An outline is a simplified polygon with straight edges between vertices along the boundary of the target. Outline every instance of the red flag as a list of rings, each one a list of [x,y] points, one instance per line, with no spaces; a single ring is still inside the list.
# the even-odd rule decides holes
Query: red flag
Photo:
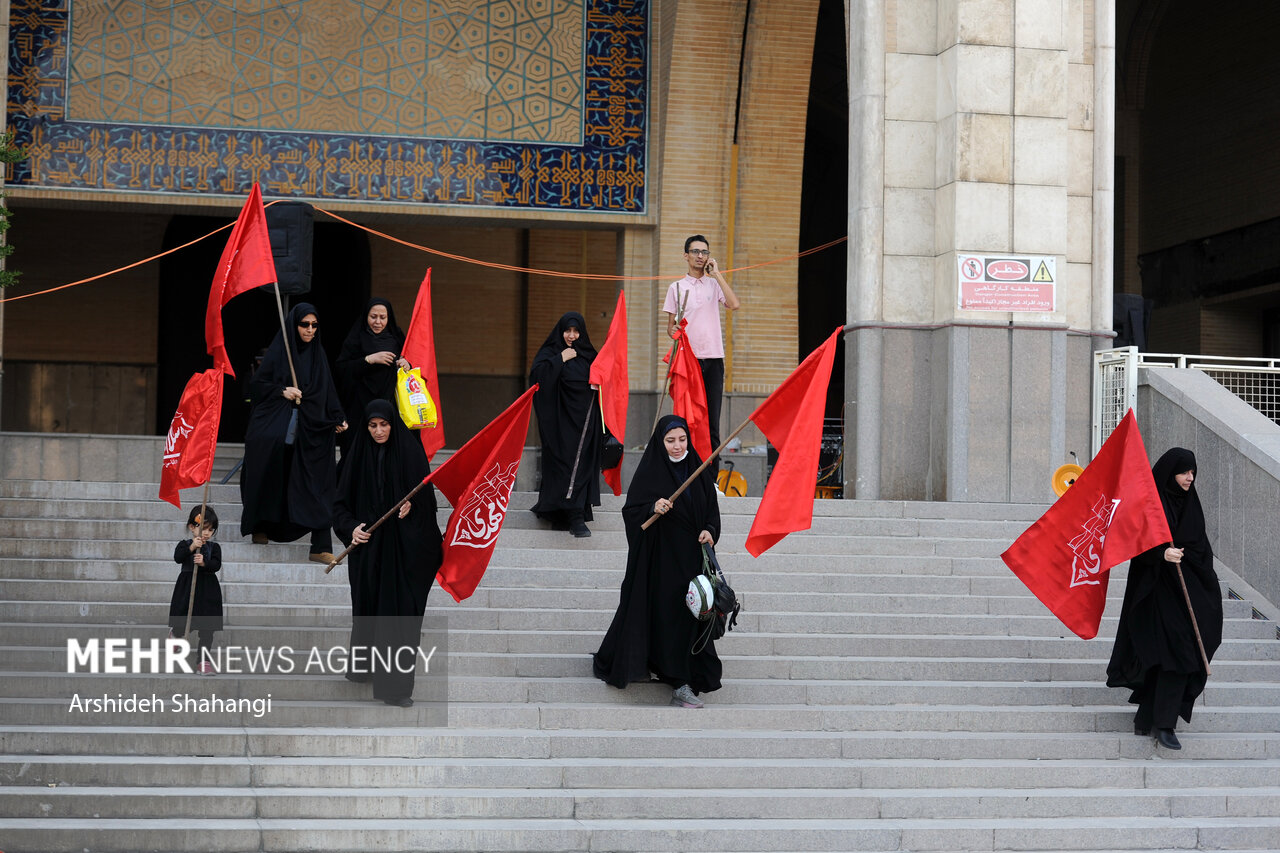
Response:
[[[611,434],[625,445],[625,432],[629,394],[627,348],[627,330],[625,294],[620,291],[606,339],[592,364],[589,379],[590,383],[599,387],[603,422]],[[616,495],[621,495],[621,459],[616,467],[602,471],[605,480]]]
[[[277,280],[267,226],[265,212],[258,184],[255,183],[239,215],[224,249],[214,276],[207,306],[205,328],[207,351],[214,359],[214,367],[235,377],[225,346],[221,310],[232,298],[254,287],[272,283]]]
[[[438,583],[459,602],[470,596],[478,585],[491,558],[516,478],[527,433],[535,384],[484,429],[454,453],[429,478],[446,497],[454,508],[444,534],[444,559],[437,576]]]
[[[838,340],[842,327],[838,327],[822,346],[812,352],[792,373],[749,417],[778,450],[778,457],[762,496],[760,505],[745,543],[747,551],[757,557],[791,532],[807,529],[811,526],[819,463],[822,428],[828,387]]]
[[[421,375],[437,408],[437,422],[434,428],[423,428],[419,433],[428,459],[433,458],[436,452],[445,445],[443,409],[440,394],[434,340],[431,301],[431,271],[429,267],[420,286],[401,355],[414,367],[420,368]]]
[[[1106,600],[1110,568],[1172,539],[1132,408],[1084,471],[1056,503],[1002,554],[1002,559],[1047,608],[1077,635],[1087,640],[1097,635]]]
[[[670,369],[670,396],[673,402],[673,413],[687,421],[691,432],[690,441],[702,460],[707,460],[714,449],[710,444],[709,422],[706,395],[699,363],[693,353],[685,331],[686,319],[682,319],[676,340],[674,360]]]
[[[216,367],[192,376],[185,387],[169,429],[164,448],[159,497],[181,508],[179,490],[201,485],[210,480],[220,420],[223,385],[223,372]]]

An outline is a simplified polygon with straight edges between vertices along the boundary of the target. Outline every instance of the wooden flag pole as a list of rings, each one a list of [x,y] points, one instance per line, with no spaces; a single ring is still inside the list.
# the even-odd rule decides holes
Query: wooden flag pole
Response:
[[[587,413],[577,447],[569,481],[568,489],[565,496],[566,501],[571,498],[583,448],[586,436],[595,407],[596,396],[599,389],[593,389],[592,397],[587,409]]]
[[[703,472],[713,459],[721,453],[730,441],[734,438],[752,421],[748,418],[733,431],[728,437],[724,439],[719,447],[715,449],[708,459],[703,461],[698,467],[671,496],[668,500],[672,502],[685,491],[690,484]],[[641,529],[646,530],[657,520],[662,516],[655,512],[642,524]]]
[[[1181,568],[1180,562],[1175,562],[1175,567],[1188,611],[1200,656],[1206,671],[1206,675],[1211,675],[1211,670],[1189,594]]]
[[[423,488],[430,480],[433,473],[428,475],[372,525],[366,529],[365,533],[371,533],[386,521]],[[353,542],[327,565],[325,569],[326,574],[330,573],[351,551],[358,547],[358,543]]]
[[[190,634],[192,623],[197,580],[199,575],[200,566],[193,564],[193,568],[186,621],[182,637],[185,638]],[[209,492],[210,481],[206,480],[203,491],[201,509],[197,519],[197,532],[195,536],[200,535],[203,531]],[[198,553],[200,549],[193,549]]]
[[[282,305],[282,300],[278,284],[278,282],[273,282],[273,288],[281,326],[285,352],[289,367],[291,376],[293,383],[293,387],[298,387],[297,378],[292,356],[289,336],[291,331],[287,328]]]
[[[663,401],[667,396],[669,392],[671,377],[681,339],[677,338],[668,354],[668,367],[665,378],[663,391],[657,401],[654,424],[651,428],[651,434],[657,427],[658,422],[661,418]],[[677,319],[677,327],[684,316],[690,291],[686,291],[683,296],[683,300],[678,308]]]

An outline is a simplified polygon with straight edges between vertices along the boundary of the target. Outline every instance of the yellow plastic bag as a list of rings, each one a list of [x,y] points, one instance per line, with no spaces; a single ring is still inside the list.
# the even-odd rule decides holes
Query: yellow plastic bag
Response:
[[[400,416],[408,428],[413,430],[436,427],[438,419],[437,407],[421,377],[420,368],[405,369],[400,367],[397,372],[396,393],[396,400]]]

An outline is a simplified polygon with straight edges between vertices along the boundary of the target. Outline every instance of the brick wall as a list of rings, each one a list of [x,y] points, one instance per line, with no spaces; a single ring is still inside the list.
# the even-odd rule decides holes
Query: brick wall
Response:
[[[98,362],[122,364],[154,364],[157,356],[158,300],[158,263],[149,263],[100,280],[39,297],[5,303],[4,359],[61,362]],[[34,209],[15,205],[16,215],[9,236],[17,249],[9,259],[10,266],[22,271],[21,285],[4,290],[7,298],[88,278],[160,253],[168,215],[135,212]],[[195,328],[203,329],[199,318]]]
[[[743,266],[796,253],[799,247],[800,202],[810,68],[818,6],[817,0],[753,2],[746,47],[739,139],[733,266]],[[767,395],[784,380],[797,363],[798,310],[796,293],[798,262],[793,260],[736,274],[732,283],[744,305],[732,318],[732,362],[726,384],[736,392]],[[832,329],[844,318],[835,317],[829,322]]]

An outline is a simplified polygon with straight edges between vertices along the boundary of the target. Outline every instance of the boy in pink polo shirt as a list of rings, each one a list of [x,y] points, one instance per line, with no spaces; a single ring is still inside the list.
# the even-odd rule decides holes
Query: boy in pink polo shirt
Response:
[[[707,398],[710,438],[713,449],[719,446],[721,402],[724,383],[724,354],[719,305],[723,304],[730,311],[739,309],[740,301],[720,272],[717,262],[710,256],[708,240],[702,235],[693,235],[684,242],[684,255],[688,268],[686,276],[670,285],[662,310],[668,314],[667,334],[674,339],[677,326],[677,317],[682,305],[688,322],[687,331],[689,343],[700,365]],[[718,457],[712,463],[713,470],[718,473]]]

